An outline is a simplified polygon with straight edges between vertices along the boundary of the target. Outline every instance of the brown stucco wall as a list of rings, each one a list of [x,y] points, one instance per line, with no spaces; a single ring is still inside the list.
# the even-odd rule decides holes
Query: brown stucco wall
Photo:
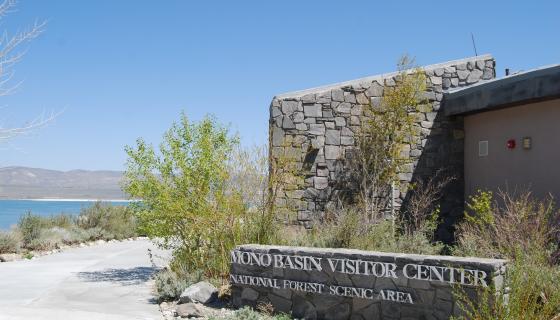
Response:
[[[486,189],[495,191],[499,189],[510,192],[522,192],[529,188],[536,197],[543,197],[550,193],[558,200],[560,195],[560,99],[557,99],[471,115],[464,117],[465,143],[464,148],[465,162],[465,197],[471,195],[478,189]],[[488,140],[488,157],[478,157],[478,142],[482,140]],[[532,137],[532,147],[528,150],[522,149],[522,137]],[[515,139],[516,147],[510,150],[506,147],[508,139]]]

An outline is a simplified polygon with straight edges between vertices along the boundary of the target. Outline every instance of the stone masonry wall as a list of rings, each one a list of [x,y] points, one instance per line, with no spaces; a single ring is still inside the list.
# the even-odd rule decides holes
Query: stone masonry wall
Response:
[[[274,159],[289,157],[295,162],[299,175],[287,182],[277,199],[278,210],[285,214],[287,222],[301,224],[308,228],[323,217],[327,210],[336,208],[339,192],[336,181],[343,170],[342,161],[355,146],[355,137],[364,116],[364,109],[379,102],[386,87],[395,85],[395,73],[360,79],[313,89],[279,95],[273,98],[270,108],[270,156]],[[394,200],[396,207],[406,200],[408,183],[417,179],[425,180],[442,168],[457,179],[446,188],[440,207],[444,223],[438,231],[439,239],[446,240],[452,239],[452,226],[463,211],[463,121],[462,117],[446,118],[441,111],[443,96],[450,89],[472,85],[495,77],[495,61],[491,56],[485,55],[423,67],[429,82],[425,95],[429,102],[428,106],[414,114],[416,120],[414,126],[417,135],[404,151],[412,163],[399,174],[401,184],[394,194]]]

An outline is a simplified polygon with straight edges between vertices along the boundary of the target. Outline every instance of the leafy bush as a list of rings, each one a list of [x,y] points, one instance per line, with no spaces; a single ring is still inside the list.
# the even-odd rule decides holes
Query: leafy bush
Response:
[[[493,319],[551,319],[560,313],[560,268],[553,263],[553,252],[557,245],[558,229],[557,224],[559,215],[551,198],[541,201],[534,199],[529,192],[516,195],[500,193],[498,201],[489,201],[491,194],[479,192],[477,196],[471,198],[471,203],[467,206],[472,212],[458,228],[458,242],[453,252],[456,255],[478,256],[482,257],[505,258],[511,261],[506,279],[505,287],[509,288],[508,292],[500,292],[497,299],[491,289],[483,291],[480,303],[474,302],[461,292],[456,294],[468,319],[486,320]],[[507,303],[502,297],[507,293]]]
[[[283,242],[287,245],[321,247],[344,248],[389,252],[396,252],[426,254],[440,254],[444,248],[443,244],[430,240],[436,225],[426,225],[426,228],[412,233],[401,233],[395,228],[399,228],[394,220],[386,219],[374,224],[372,223],[365,223],[362,221],[363,215],[353,210],[346,210],[335,220],[331,220],[324,223],[319,227],[302,233],[297,232]]]
[[[274,315],[269,315],[258,312],[248,307],[244,307],[231,315],[223,317],[210,317],[209,320],[219,320],[217,319],[224,320],[288,320],[293,319],[288,315],[284,314]]]
[[[505,284],[508,290],[502,290],[496,295],[492,288],[480,289],[479,293],[481,298],[479,301],[473,301],[463,292],[458,290],[455,295],[458,299],[459,306],[465,312],[465,317],[460,317],[456,319],[483,320],[514,320],[523,319],[528,320],[555,319],[560,313],[560,269],[555,266],[547,266],[527,260],[519,259],[510,265]]]
[[[90,230],[91,240],[105,239],[103,240],[122,239],[137,236],[137,226],[135,217],[131,208],[124,206],[115,206],[97,201],[93,206],[83,209],[77,219],[77,226],[86,230]]]
[[[19,240],[17,235],[12,231],[0,231],[0,254],[3,253],[15,253],[19,251]]]
[[[41,234],[41,230],[47,225],[45,219],[37,215],[35,215],[30,212],[28,212],[21,217],[18,223],[18,229],[22,236],[23,247],[27,247],[34,243],[39,238]]]
[[[174,258],[170,268],[175,271],[183,269],[187,273],[197,270],[204,270],[208,278],[226,278],[229,271],[229,252],[235,245],[250,242],[264,242],[258,231],[265,230],[269,234],[271,229],[257,224],[268,223],[270,215],[264,207],[257,207],[263,214],[257,214],[246,201],[240,189],[231,188],[230,161],[233,149],[237,143],[237,139],[229,134],[228,130],[217,123],[215,119],[207,117],[198,123],[191,123],[183,114],[180,123],[175,123],[165,135],[157,153],[152,146],[138,138],[136,148],[126,147],[128,158],[124,187],[125,191],[133,197],[143,199],[135,207],[141,231],[153,238],[163,238],[165,247],[173,249]]]
[[[66,214],[62,214],[45,217],[33,214],[30,211],[21,217],[15,233],[21,234],[21,239],[17,239],[21,247],[31,250],[51,250],[56,248],[60,248],[62,244],[69,245],[86,241],[99,240],[123,239],[133,237],[137,235],[137,229],[136,220],[131,209],[123,206],[114,206],[100,202],[96,202],[93,206],[83,209],[78,217]]]
[[[534,200],[528,191],[519,195],[511,195],[501,192],[499,200],[493,203],[491,209],[492,217],[480,219],[471,218],[458,226],[458,242],[454,251],[454,255],[460,255],[515,259],[519,257],[524,258],[530,255],[531,259],[535,259],[545,264],[549,262],[557,240],[558,232],[557,222],[559,221],[559,212],[555,209],[553,199],[547,199],[543,201]]]
[[[163,269],[156,274],[155,279],[156,297],[158,301],[166,301],[177,300],[181,294],[187,287],[200,281],[203,279],[203,275],[201,271],[190,274],[179,275],[174,271],[167,269]]]

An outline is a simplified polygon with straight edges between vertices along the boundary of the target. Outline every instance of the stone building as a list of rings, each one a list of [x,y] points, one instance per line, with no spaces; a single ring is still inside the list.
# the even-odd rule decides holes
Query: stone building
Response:
[[[339,193],[336,182],[338,177],[344,170],[342,162],[355,146],[355,136],[364,117],[364,109],[379,102],[386,87],[395,85],[397,73],[389,73],[275,96],[270,106],[270,155],[273,160],[287,155],[295,161],[299,175],[286,183],[278,196],[277,205],[291,223],[299,223],[309,228],[330,209],[335,209]],[[464,139],[464,117],[459,114],[444,114],[442,106],[444,95],[449,91],[469,86],[495,78],[495,62],[492,56],[484,55],[422,67],[428,79],[428,87],[424,94],[429,103],[414,114],[416,138],[404,149],[405,156],[410,158],[410,164],[399,173],[400,184],[393,193],[393,202],[399,205],[407,196],[407,184],[418,179],[426,180],[441,168],[449,172],[457,179],[447,186],[440,207],[443,223],[438,232],[438,238],[449,241],[452,236],[452,224],[462,215],[464,199],[463,149]]]

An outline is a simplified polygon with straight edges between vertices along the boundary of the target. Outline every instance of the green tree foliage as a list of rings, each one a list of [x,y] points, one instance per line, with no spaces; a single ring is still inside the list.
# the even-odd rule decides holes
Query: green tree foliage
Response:
[[[141,232],[153,238],[163,239],[163,245],[174,250],[174,259],[171,266],[174,271],[185,275],[196,270],[204,270],[206,276],[214,278],[226,277],[229,269],[229,252],[236,244],[255,242],[265,242],[254,231],[262,229],[255,225],[263,215],[256,214],[253,205],[248,205],[242,193],[247,187],[235,188],[232,180],[242,180],[244,170],[237,170],[231,165],[232,153],[239,140],[230,134],[227,128],[221,125],[212,117],[208,116],[198,123],[192,122],[183,114],[180,121],[172,125],[165,135],[158,151],[139,138],[135,147],[125,147],[129,157],[125,174],[124,190],[131,196],[142,200],[136,208]],[[257,206],[258,210],[264,210],[261,206]]]

